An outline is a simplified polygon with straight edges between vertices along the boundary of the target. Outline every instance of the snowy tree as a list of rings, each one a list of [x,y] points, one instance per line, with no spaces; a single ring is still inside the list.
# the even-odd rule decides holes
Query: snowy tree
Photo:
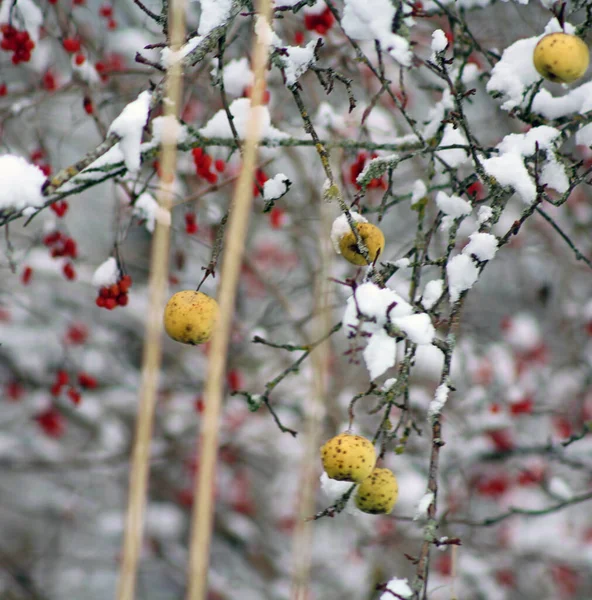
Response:
[[[592,6],[588,0],[258,0],[117,0],[0,0],[0,530],[0,597],[10,599],[99,598],[320,599],[564,599],[592,597],[592,300],[592,178],[592,80],[587,72]],[[393,471],[399,494],[390,514],[368,514],[357,493],[364,481],[339,481],[323,471],[321,446],[344,431],[366,438],[375,449],[377,467]],[[180,344],[165,335],[161,319],[167,298],[182,290],[200,290],[220,303],[219,327],[205,345]]]

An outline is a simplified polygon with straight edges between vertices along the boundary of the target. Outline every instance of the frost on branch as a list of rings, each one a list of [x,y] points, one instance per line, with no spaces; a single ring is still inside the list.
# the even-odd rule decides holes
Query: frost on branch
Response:
[[[289,137],[286,133],[280,131],[271,125],[271,119],[268,107],[263,105],[251,109],[251,100],[248,98],[238,98],[231,103],[229,109],[234,118],[233,122],[239,138],[244,139],[246,135],[247,130],[250,119],[255,118],[260,119],[262,136],[270,140],[277,140]],[[232,133],[225,110],[221,108],[199,131],[200,135],[207,138],[232,138]]]
[[[287,193],[292,182],[282,173],[280,173],[269,179],[263,184],[263,196],[264,200],[269,201],[277,200]]]
[[[96,287],[107,287],[117,282],[119,278],[119,270],[116,259],[114,257],[110,257],[96,269],[92,277],[92,285]]]
[[[394,577],[388,582],[385,589],[387,590],[380,595],[380,600],[393,600],[393,598],[405,598],[403,599],[411,598],[413,594],[412,590],[409,585],[408,580]]]
[[[214,29],[224,24],[229,18],[233,0],[200,0],[201,8],[201,15],[198,30],[198,35],[202,36],[206,36]]]
[[[434,492],[426,492],[419,501],[414,518],[414,520],[418,520],[423,519],[427,517],[428,510],[433,501],[434,497]]]
[[[315,49],[317,44],[316,40],[311,40],[305,47],[291,46],[285,47],[279,59],[283,67],[286,79],[286,85],[289,87],[293,86],[298,80],[315,62]]]
[[[464,254],[460,254],[450,259],[446,267],[449,291],[450,301],[454,303],[459,299],[462,293],[470,289],[476,282],[479,276],[479,270],[477,266],[469,256]]]
[[[499,155],[483,160],[483,169],[501,185],[513,187],[526,203],[531,203],[535,200],[537,191],[535,183],[528,170],[524,160],[528,157],[534,155],[537,148],[545,152],[546,157],[543,163],[540,180],[560,192],[565,192],[569,185],[565,169],[555,156],[555,144],[560,137],[561,133],[558,129],[548,126],[538,126],[523,134],[508,134],[498,145]]]
[[[239,59],[233,59],[224,65],[222,74],[225,92],[232,96],[241,96],[249,86],[253,86],[254,78],[253,73],[250,68],[248,59],[244,56]],[[219,78],[218,65],[217,59],[211,73],[214,79]]]
[[[136,199],[133,209],[133,215],[140,219],[145,221],[145,227],[151,234],[153,232],[157,221],[170,226],[171,220],[170,213],[160,206],[155,198],[150,194],[145,192]]]
[[[441,412],[448,399],[450,388],[445,384],[441,384],[436,390],[434,397],[430,403],[428,410],[428,418],[433,421]]]
[[[409,48],[409,43],[404,37],[392,32],[392,25],[396,10],[394,5],[388,0],[346,0],[342,20],[342,25],[347,35],[356,40],[365,41],[378,40],[394,59],[403,66],[410,66],[412,58],[412,53]]]
[[[363,355],[371,379],[375,379],[396,363],[396,338],[398,332],[408,337],[413,343],[426,345],[432,343],[435,333],[434,328],[428,315],[424,313],[414,313],[413,308],[395,292],[387,288],[380,288],[372,283],[364,283],[356,288],[353,295],[349,298],[343,320],[344,330],[349,339],[368,339]]]
[[[125,165],[129,172],[133,174],[137,172],[140,166],[140,149],[143,130],[148,118],[151,96],[150,92],[144,91],[139,95],[137,99],[126,106],[118,117],[111,124],[108,134],[115,134],[120,136],[119,146],[122,152]]]

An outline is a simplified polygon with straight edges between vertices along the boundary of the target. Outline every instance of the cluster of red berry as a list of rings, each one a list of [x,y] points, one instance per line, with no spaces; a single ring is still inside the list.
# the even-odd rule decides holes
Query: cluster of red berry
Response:
[[[357,189],[361,189],[357,182],[357,178],[364,169],[366,162],[370,157],[370,161],[378,156],[374,153],[369,157],[365,152],[361,152],[354,163],[350,167],[350,181]],[[386,189],[387,185],[384,177],[372,179],[368,184],[366,188],[371,189],[375,188]]]
[[[51,248],[51,255],[53,258],[64,257],[69,257],[73,259],[77,259],[77,244],[74,239],[65,235],[59,231],[55,231],[46,235],[43,239],[43,244],[49,248]]]
[[[58,370],[53,384],[50,390],[51,396],[58,397],[66,386],[68,387],[66,394],[73,404],[78,405],[81,400],[81,393],[74,384],[70,384],[70,378],[67,372],[63,370]],[[85,389],[92,389],[96,388],[98,384],[96,378],[93,377],[84,372],[80,372],[77,376],[77,383],[80,388]]]
[[[132,284],[132,280],[129,275],[125,275],[120,278],[118,282],[109,286],[105,286],[100,288],[96,301],[97,306],[108,310],[112,310],[118,306],[126,306],[128,303],[128,291]]]
[[[217,172],[222,172],[225,170],[225,164],[223,160],[219,159],[215,160],[202,149],[202,148],[193,148],[192,153],[197,175],[205,179],[209,184],[215,184],[218,179],[218,175],[211,170],[212,164]]]
[[[186,233],[190,235],[198,233],[198,226],[196,220],[196,214],[188,211],[185,215],[185,227]]]
[[[269,216],[270,224],[273,229],[280,229],[284,225],[285,221],[285,210],[279,207],[275,206],[271,209]]]
[[[1,49],[9,52],[13,52],[12,63],[16,65],[22,62],[28,62],[31,57],[31,52],[36,44],[31,40],[28,32],[19,30],[10,24],[4,23],[0,27],[3,38],[0,44]]]
[[[94,111],[94,106],[90,97],[86,96],[85,96],[83,100],[83,108],[87,114],[91,115]]]
[[[69,206],[67,200],[61,200],[54,203],[50,206],[51,210],[60,218],[64,216],[67,211]]]
[[[305,14],[304,24],[307,30],[316,32],[321,35],[325,35],[334,23],[335,19],[331,10],[327,7],[324,11],[318,14]]]
[[[258,197],[260,193],[260,188],[263,188],[263,186],[268,179],[267,175],[266,175],[262,169],[257,169],[255,175],[255,182],[253,186],[253,193],[254,197]]]
[[[125,66],[125,62],[123,58],[119,55],[115,54],[110,54],[102,61],[96,61],[95,68],[103,82],[108,81],[108,72],[121,71]]]
[[[32,163],[39,167],[46,177],[50,175],[52,170],[50,165],[44,161],[44,152],[41,148],[33,152],[30,157]],[[60,201],[65,204],[67,209],[67,201]],[[50,207],[55,211],[54,204]],[[61,214],[57,216],[62,216]]]
[[[48,234],[43,238],[43,244],[52,250],[50,253],[52,258],[69,257],[73,259],[77,259],[77,244],[74,239],[65,235],[59,231],[55,231]],[[76,272],[72,263],[69,261],[63,265],[62,270],[65,277],[69,280],[74,280],[76,277]]]
[[[35,416],[35,419],[45,434],[51,437],[58,438],[64,434],[65,430],[65,423],[62,415],[53,405]]]
[[[63,47],[68,53],[73,54],[79,52],[81,47],[81,43],[79,39],[74,37],[64,38],[62,43]]]
[[[53,72],[49,68],[44,74],[42,78],[42,84],[43,88],[47,91],[55,91],[58,87],[56,78]]]
[[[116,29],[117,23],[113,17],[113,7],[109,4],[103,4],[99,10],[99,15],[107,20],[107,28],[111,30]]]

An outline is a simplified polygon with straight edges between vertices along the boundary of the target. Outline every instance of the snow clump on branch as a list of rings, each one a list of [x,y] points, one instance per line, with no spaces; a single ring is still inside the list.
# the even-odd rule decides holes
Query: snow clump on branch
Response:
[[[371,379],[375,379],[396,363],[396,335],[401,332],[414,343],[422,345],[433,343],[435,332],[429,316],[425,313],[414,313],[411,305],[395,292],[387,288],[381,288],[369,282],[356,287],[353,295],[347,300],[347,305],[343,319],[344,330],[349,338],[356,337],[359,333],[368,339],[363,355]]]

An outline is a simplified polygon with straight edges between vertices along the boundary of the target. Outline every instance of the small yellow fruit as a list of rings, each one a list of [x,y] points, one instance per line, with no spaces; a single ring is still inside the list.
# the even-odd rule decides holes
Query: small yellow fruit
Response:
[[[381,230],[376,226],[370,223],[356,223],[356,227],[368,250],[371,263],[375,260],[378,254],[382,254],[385,243],[385,239]],[[358,250],[354,233],[350,230],[339,239],[339,248],[341,253],[345,259],[354,264],[364,266],[368,264],[365,258]]]
[[[343,433],[328,440],[321,448],[323,467],[329,478],[341,481],[350,481],[359,483],[369,476],[375,466],[376,458],[375,450],[371,441],[361,436],[347,433]]]
[[[376,468],[369,477],[364,480],[357,489],[355,500],[356,505],[361,511],[371,514],[389,514],[392,510],[398,497],[398,484],[394,474],[388,468]]]
[[[204,293],[191,290],[186,290],[174,294],[167,303],[164,313],[164,326],[167,333],[173,340],[187,344],[195,345],[205,343],[211,338],[218,316],[219,309],[216,301]]]
[[[585,42],[577,36],[564,33],[551,33],[540,39],[535,48],[533,57],[534,65],[539,74],[553,82],[570,83],[582,77],[585,73],[589,64],[589,50]]]

